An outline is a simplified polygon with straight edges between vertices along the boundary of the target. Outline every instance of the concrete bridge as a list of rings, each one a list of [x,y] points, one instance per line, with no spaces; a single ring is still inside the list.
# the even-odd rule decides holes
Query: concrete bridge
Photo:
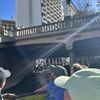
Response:
[[[22,29],[18,30],[15,38],[16,42],[15,46],[16,45],[17,46],[31,44],[54,43],[64,43],[66,46],[66,48],[71,49],[72,47],[73,42],[77,40],[80,40],[92,38],[100,37],[99,30],[100,32],[100,17],[99,15],[97,16],[90,16],[81,18],[77,18],[71,19],[61,22],[59,22],[55,23],[42,26],[40,26],[29,28]]]
[[[24,76],[28,74],[30,71],[34,70],[35,62],[33,62],[37,59],[42,58],[48,58],[65,57],[69,56],[72,57],[73,55],[72,51],[74,51],[74,49],[77,53],[77,49],[76,49],[72,47],[77,47],[76,45],[74,46],[74,44],[83,40],[88,40],[92,39],[91,41],[95,39],[94,43],[93,41],[94,45],[95,45],[95,41],[100,41],[100,39],[97,40],[96,38],[99,38],[100,36],[100,14],[94,14],[96,15],[92,15],[78,18],[72,18],[64,21],[40,26],[24,28],[23,29],[19,29],[14,32],[6,32],[3,34],[1,34],[0,41],[1,39],[0,48],[0,65],[5,67],[6,68],[10,69],[13,74],[6,88],[8,88],[14,86],[22,80]],[[11,80],[15,80],[16,81],[12,84],[9,84],[13,81]],[[90,45],[84,45],[83,47],[89,46]],[[78,48],[78,53],[80,50],[80,48]],[[84,42],[87,44],[88,44],[88,42]],[[79,46],[81,46],[82,47],[81,43]],[[91,47],[93,48],[92,49],[96,47]],[[98,48],[100,47],[99,45]],[[17,69],[17,73],[16,71]]]
[[[92,38],[100,37],[99,30],[100,32],[100,15],[98,14],[94,15],[88,16],[77,18],[73,18],[60,22],[58,22],[50,24],[40,26],[24,28],[22,29],[18,29],[14,34],[10,32],[5,34],[1,36],[1,43],[6,42],[14,42],[14,46],[20,46],[34,44],[45,44],[50,43],[48,44],[57,43],[63,43],[65,44],[67,49],[72,49],[73,45],[72,45],[74,41],[79,40],[87,39]]]

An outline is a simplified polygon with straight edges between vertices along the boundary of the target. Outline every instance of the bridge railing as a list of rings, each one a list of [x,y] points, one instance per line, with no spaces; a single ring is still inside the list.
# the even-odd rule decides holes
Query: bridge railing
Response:
[[[41,34],[44,33],[49,32],[62,30],[66,29],[70,30],[69,29],[77,28],[82,26],[88,23],[93,19],[98,16],[100,16],[100,14],[94,14],[96,15],[91,15],[82,17],[78,18],[80,17],[76,18],[72,18],[59,22],[52,23],[50,24],[42,25],[34,27],[30,27],[17,30],[16,35],[14,36],[20,37],[30,35],[41,33]],[[99,18],[93,23],[97,23],[95,24],[100,23],[100,18]]]

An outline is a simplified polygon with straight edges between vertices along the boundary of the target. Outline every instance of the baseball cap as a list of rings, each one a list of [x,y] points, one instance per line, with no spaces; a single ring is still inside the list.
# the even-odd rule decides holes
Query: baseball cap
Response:
[[[75,72],[71,77],[65,76],[61,76],[55,79],[54,84],[55,82],[55,86],[56,85],[67,90],[68,90],[69,93],[72,99],[73,100],[99,100],[100,98],[100,69],[90,68],[89,69],[85,69]]]
[[[54,74],[56,77],[64,75],[64,76],[68,75],[67,72],[67,71],[63,66],[57,65],[50,65],[49,68],[53,73],[54,71]]]
[[[5,79],[11,76],[11,72],[9,70],[5,69],[4,70],[1,66],[0,69],[0,80],[2,81],[7,80]]]

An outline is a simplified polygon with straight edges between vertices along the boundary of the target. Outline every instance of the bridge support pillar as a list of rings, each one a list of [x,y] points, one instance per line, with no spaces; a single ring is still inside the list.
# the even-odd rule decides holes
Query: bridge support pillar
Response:
[[[75,63],[75,56],[72,50],[71,50],[69,54],[70,61],[70,65],[74,65],[72,64]]]

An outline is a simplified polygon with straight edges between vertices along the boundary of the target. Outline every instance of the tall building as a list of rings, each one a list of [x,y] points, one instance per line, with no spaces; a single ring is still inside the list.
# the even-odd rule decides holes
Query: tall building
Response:
[[[11,20],[0,20],[0,42],[4,42],[11,41],[13,40],[9,37],[13,37],[16,30],[16,25],[15,21]]]
[[[78,10],[77,12],[77,9],[72,0],[62,0],[63,11],[64,13],[64,18],[69,17],[67,16],[72,16],[76,14],[77,14]]]
[[[16,21],[17,27],[28,27],[40,25],[45,24],[51,23],[59,21],[62,21],[64,19],[63,16],[62,5],[61,0],[16,0]]]
[[[4,30],[11,31],[15,31],[13,30],[17,27],[15,27],[16,25],[15,21],[11,20],[0,20],[0,27]]]

